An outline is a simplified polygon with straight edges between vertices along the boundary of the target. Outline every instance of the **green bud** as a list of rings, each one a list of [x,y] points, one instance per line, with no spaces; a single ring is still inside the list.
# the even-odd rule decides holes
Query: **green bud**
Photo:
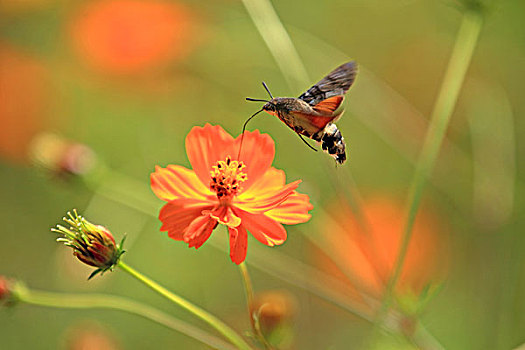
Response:
[[[89,276],[89,279],[100,273],[113,269],[118,262],[120,257],[124,252],[123,248],[124,237],[120,244],[116,244],[113,236],[109,230],[103,226],[90,223],[83,217],[79,215],[76,210],[73,210],[73,215],[70,211],[63,219],[66,223],[70,225],[69,228],[59,225],[51,230],[61,235],[56,241],[62,242],[67,246],[72,248],[74,256],[85,264],[98,268]]]

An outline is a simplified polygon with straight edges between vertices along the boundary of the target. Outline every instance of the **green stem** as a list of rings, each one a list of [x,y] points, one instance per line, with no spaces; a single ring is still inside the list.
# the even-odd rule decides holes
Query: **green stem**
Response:
[[[246,267],[246,263],[242,262],[243,263],[239,264],[239,269],[241,270],[242,280],[242,281],[244,285],[244,289],[246,292],[246,300],[248,303],[248,307],[252,305],[253,303],[253,288],[252,281],[248,272],[248,268]]]
[[[254,315],[253,313],[259,310],[252,310],[254,297],[253,285],[246,265],[244,261],[243,263],[239,264],[247,299],[247,304],[250,320],[252,323],[255,334],[258,338],[260,342],[264,345],[266,349],[272,349],[271,345],[269,344],[264,336],[261,331],[258,315]]]
[[[240,270],[243,278],[243,283],[245,288],[248,306],[249,310],[253,304],[254,294],[253,290],[253,286],[251,280],[246,264],[244,262],[240,264],[239,265]]]
[[[409,196],[408,204],[410,202],[408,216],[403,233],[399,252],[392,273],[388,282],[380,311],[378,315],[378,322],[382,319],[390,306],[394,289],[402,271],[408,248],[412,235],[412,230],[426,182],[434,166],[452,114],[475,49],[482,26],[482,18],[480,13],[470,10],[464,14],[438,97],[434,106],[429,127],[415,172]]]
[[[204,310],[168,290],[154,281],[135,270],[121,260],[120,260],[117,266],[150,288],[171,301],[187,310],[207,323],[218,331],[240,350],[251,350],[251,347],[232,329],[216,317]]]
[[[215,349],[230,350],[234,349],[233,346],[218,338],[210,334],[150,306],[126,298],[115,296],[99,294],[73,294],[57,293],[33,290],[23,287],[17,287],[14,292],[16,300],[24,303],[41,306],[48,307],[71,309],[110,309],[122,311],[140,316],[184,334],[197,340]]]
[[[270,1],[268,0],[242,0],[243,3],[248,13],[263,39],[288,83],[289,87],[297,91],[304,89],[305,84],[309,81],[307,72],[296,50],[288,33],[284,27]]]

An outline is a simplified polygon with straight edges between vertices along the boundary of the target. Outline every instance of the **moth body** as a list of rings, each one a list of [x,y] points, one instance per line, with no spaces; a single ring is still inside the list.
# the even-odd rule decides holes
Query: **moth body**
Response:
[[[321,143],[322,149],[334,158],[338,164],[343,164],[346,159],[346,146],[342,135],[335,123],[340,117],[342,113],[342,104],[345,94],[354,82],[357,71],[357,64],[353,60],[338,67],[317,83],[297,98],[289,97],[273,97],[263,106],[262,110],[277,117],[296,133],[307,137]],[[267,86],[263,84],[269,93]]]
[[[311,120],[312,117],[321,119],[330,118],[327,120],[334,120],[340,116],[342,112],[336,113],[323,113],[316,110],[306,102],[297,98],[292,98],[278,97],[271,100],[263,106],[263,110],[272,115],[276,116],[290,128],[297,133],[305,136],[321,143],[322,149],[333,157],[339,164],[343,164],[346,159],[346,155],[345,151],[346,147],[342,134],[334,123],[328,122],[320,131],[318,127],[312,127]],[[310,116],[310,120],[303,117],[307,115]]]
[[[272,100],[263,106],[263,110],[272,115],[275,115],[289,127],[296,132],[304,135],[310,137],[312,133],[308,133],[308,127],[307,123],[303,123],[297,116],[301,114],[314,114],[316,113],[310,105],[303,101],[296,98],[277,97],[272,99]]]
[[[342,164],[346,161],[346,145],[343,137],[337,126],[333,123],[329,123],[322,131],[316,134],[311,138],[321,143],[323,150],[333,157],[334,157],[337,163]]]

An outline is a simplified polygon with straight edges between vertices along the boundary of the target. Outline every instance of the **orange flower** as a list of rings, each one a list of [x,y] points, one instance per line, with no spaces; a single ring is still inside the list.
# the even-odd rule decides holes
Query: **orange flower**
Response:
[[[365,201],[362,209],[369,228],[365,232],[348,206],[339,204],[331,211],[338,225],[325,230],[325,238],[330,248],[331,257],[346,276],[353,276],[352,281],[358,283],[361,289],[376,296],[380,297],[392,272],[399,250],[406,217],[403,205],[397,201],[390,198],[381,197],[370,199]],[[402,273],[396,287],[395,295],[418,296],[430,283],[441,280],[447,264],[447,257],[445,248],[446,240],[446,235],[438,221],[429,211],[421,208],[415,222]]]
[[[241,136],[235,139],[220,127],[207,124],[203,127],[194,127],[186,137],[186,151],[193,170],[177,165],[168,165],[167,168],[156,167],[156,171],[151,175],[151,187],[157,197],[168,202],[161,210],[159,217],[163,224],[160,231],[168,231],[169,237],[188,243],[190,247],[199,248],[208,239],[218,223],[228,226],[230,241],[230,257],[234,263],[239,264],[245,260],[247,249],[247,230],[261,243],[269,246],[280,245],[286,240],[287,234],[282,224],[296,224],[308,221],[310,217],[308,211],[312,209],[308,196],[294,192],[301,180],[285,185],[285,172],[271,167],[275,151],[274,143],[269,135],[261,134],[257,131],[245,133],[241,156],[237,159]]]
[[[166,64],[173,60],[185,57],[191,50],[196,42],[193,17],[188,9],[183,5],[175,2],[158,0],[151,1],[131,0],[100,0],[87,3],[73,19],[71,29],[72,43],[77,52],[93,67],[107,73],[126,75],[140,73]]]
[[[54,122],[50,117],[49,102],[53,97],[50,75],[46,68],[42,63],[10,46],[0,41],[0,157],[17,162],[27,162],[28,146],[34,136],[46,127],[53,127]]]

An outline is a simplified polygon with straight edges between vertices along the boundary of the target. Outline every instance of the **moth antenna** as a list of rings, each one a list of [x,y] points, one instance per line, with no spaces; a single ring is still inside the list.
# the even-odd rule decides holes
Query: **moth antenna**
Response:
[[[252,98],[247,97],[246,99],[247,101],[256,102],[270,102],[270,101],[262,99],[258,99]]]
[[[267,100],[261,99],[256,99],[247,97],[246,99],[247,101],[256,102],[266,102],[270,104],[275,107],[276,106],[275,103],[272,102]]]
[[[272,100],[274,98],[265,82],[263,80],[262,84],[265,89],[268,93]]]
[[[252,119],[258,114],[264,110],[262,109],[261,109],[248,118],[244,124],[242,130],[241,137],[241,141],[238,154],[237,160],[240,160],[240,157],[243,143],[245,130],[248,123],[251,119]]]
[[[304,143],[311,149],[316,152],[319,150],[316,149],[312,146],[303,138],[301,134],[297,133],[297,134]]]

